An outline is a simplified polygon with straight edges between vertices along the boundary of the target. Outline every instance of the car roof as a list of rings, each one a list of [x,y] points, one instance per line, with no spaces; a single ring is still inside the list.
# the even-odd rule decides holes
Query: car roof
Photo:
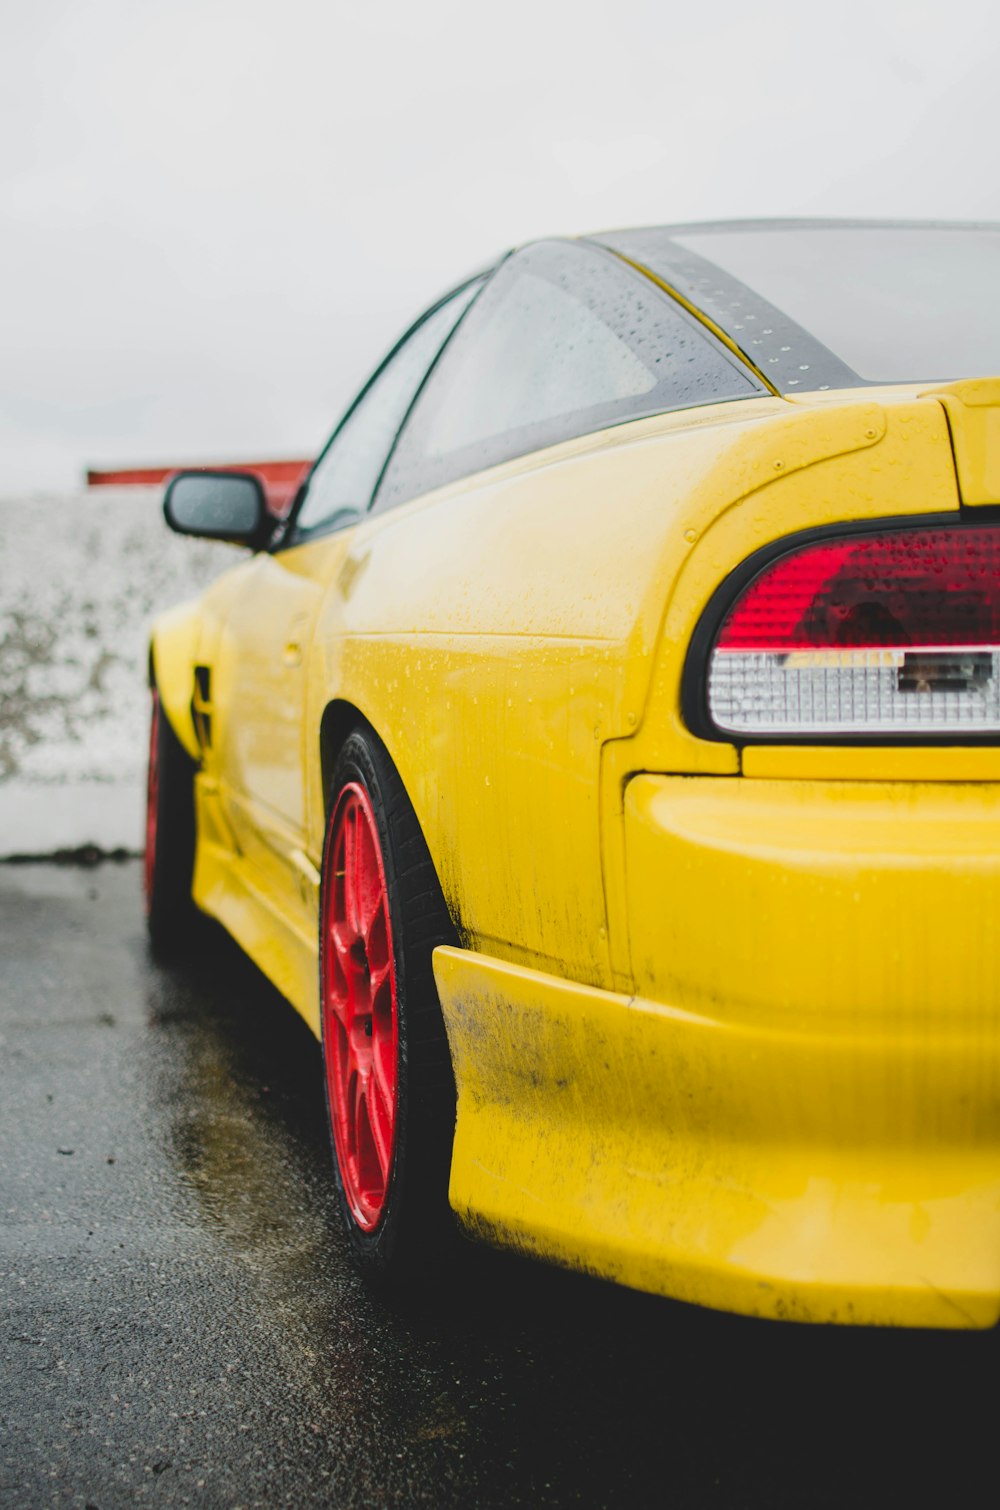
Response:
[[[732,219],[666,223],[614,228],[589,234],[586,239],[600,242],[606,237],[648,232],[669,236],[678,235],[723,233],[768,232],[787,230],[846,229],[897,229],[1000,230],[1000,221],[983,220],[915,219],[852,217],[777,217],[770,218]]]
[[[868,386],[891,380],[887,375],[863,377],[854,368],[859,343],[841,340],[852,324],[851,310],[859,310],[854,333],[863,328],[867,271],[872,270],[871,292],[876,295],[886,281],[876,273],[880,262],[887,267],[885,248],[879,252],[876,241],[887,233],[946,233],[954,241],[955,233],[998,233],[1000,222],[875,218],[757,218],[681,223],[599,232],[584,240],[625,258],[697,313],[743,355],[773,390],[790,396],[804,391]],[[857,233],[853,255],[848,247],[820,251],[814,238],[814,233]],[[924,266],[940,266],[941,309],[956,306],[946,295],[952,255],[925,256]],[[912,373],[914,380],[945,378],[949,370]],[[785,250],[777,252],[783,232],[789,237]],[[872,323],[872,298],[867,299],[868,320]],[[759,251],[752,250],[756,236],[762,237]],[[866,232],[875,238],[866,252]],[[900,338],[900,320],[896,318],[895,337]],[[816,337],[824,329],[829,345]],[[718,254],[711,240],[720,237]]]

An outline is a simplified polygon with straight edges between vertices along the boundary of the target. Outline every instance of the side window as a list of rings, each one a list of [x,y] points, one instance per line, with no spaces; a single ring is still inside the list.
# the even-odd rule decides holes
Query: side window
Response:
[[[380,510],[437,486],[517,456],[628,419],[696,405],[750,396],[763,390],[736,358],[649,280],[615,258],[583,243],[537,243],[508,259],[495,274],[446,351],[413,408],[379,489],[375,507]]]
[[[368,385],[335,432],[310,476],[306,494],[295,520],[295,532],[314,530],[330,522],[339,513],[346,510],[366,511],[395,438],[426,373],[482,283],[469,284],[430,313],[402,340]]]

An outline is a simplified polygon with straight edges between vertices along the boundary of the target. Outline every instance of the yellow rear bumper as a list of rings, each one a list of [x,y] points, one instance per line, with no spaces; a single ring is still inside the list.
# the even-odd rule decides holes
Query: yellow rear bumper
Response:
[[[645,1289],[730,1310],[807,1320],[938,1326],[989,1326],[1000,1316],[1000,964],[993,923],[1000,914],[1000,798],[990,786],[918,786],[642,776],[627,788],[626,817],[630,937],[640,995],[632,998],[577,985],[464,951],[439,949],[434,960],[460,1090],[451,1201],[466,1223],[498,1239]]]

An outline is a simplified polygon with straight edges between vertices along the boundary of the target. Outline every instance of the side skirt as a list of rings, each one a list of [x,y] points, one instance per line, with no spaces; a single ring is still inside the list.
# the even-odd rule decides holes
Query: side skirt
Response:
[[[196,784],[198,838],[192,896],[199,908],[220,922],[284,997],[287,998],[319,1038],[318,946],[316,933],[309,934],[283,912],[271,891],[264,886],[244,857],[238,855],[226,837],[212,792],[200,779]]]

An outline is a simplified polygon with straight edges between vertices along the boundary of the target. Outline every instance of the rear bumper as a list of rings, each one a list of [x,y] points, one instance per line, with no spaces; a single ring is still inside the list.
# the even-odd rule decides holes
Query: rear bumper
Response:
[[[459,1216],[498,1239],[648,1290],[730,1310],[807,1320],[960,1327],[993,1325],[1000,1312],[1000,959],[992,924],[1000,914],[1000,802],[987,787],[829,789],[816,783],[640,777],[627,789],[626,812],[630,938],[640,994],[632,998],[573,984],[459,950],[438,950],[434,962],[455,1063],[459,1103],[451,1192]]]

